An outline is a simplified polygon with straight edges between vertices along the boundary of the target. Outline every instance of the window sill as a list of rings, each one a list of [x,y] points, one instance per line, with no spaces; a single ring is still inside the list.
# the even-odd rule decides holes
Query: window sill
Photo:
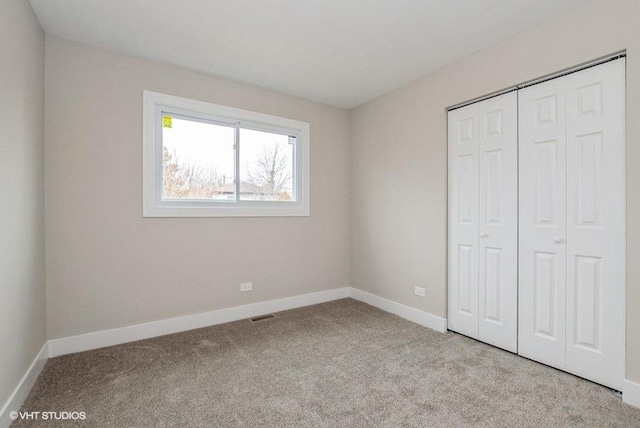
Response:
[[[260,207],[250,203],[246,204],[239,203],[227,204],[221,203],[211,204],[194,202],[177,205],[173,204],[152,205],[143,207],[143,217],[148,218],[187,218],[194,217],[198,218],[215,217],[305,217],[310,215],[309,207],[299,204],[277,203],[273,204],[263,203]]]

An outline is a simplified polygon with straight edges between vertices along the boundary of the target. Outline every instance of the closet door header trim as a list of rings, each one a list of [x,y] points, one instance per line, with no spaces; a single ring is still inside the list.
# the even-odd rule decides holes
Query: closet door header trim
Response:
[[[519,90],[537,84],[561,77],[612,61],[627,57],[626,50],[624,50],[584,63],[580,64],[576,66],[553,73],[534,79],[494,92],[466,101],[456,104],[446,108],[446,111],[451,111],[479,102],[505,94],[510,92]]]

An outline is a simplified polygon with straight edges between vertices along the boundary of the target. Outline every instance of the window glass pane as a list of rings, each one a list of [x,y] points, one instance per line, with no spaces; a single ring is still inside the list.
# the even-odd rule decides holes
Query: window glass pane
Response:
[[[293,201],[295,196],[293,187],[295,138],[289,138],[289,136],[254,130],[240,129],[240,200],[286,201]]]
[[[235,200],[234,171],[235,167],[234,138],[235,131],[233,127],[219,125],[174,117],[165,113],[162,118],[163,170],[163,199],[190,199]]]

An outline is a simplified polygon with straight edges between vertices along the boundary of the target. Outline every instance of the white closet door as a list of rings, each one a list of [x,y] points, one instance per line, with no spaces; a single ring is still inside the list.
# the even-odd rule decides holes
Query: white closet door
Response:
[[[567,305],[566,370],[621,391],[624,374],[625,289],[625,60],[617,60],[566,76],[567,107]]]
[[[517,162],[517,95],[515,91],[478,103],[479,141],[479,293],[479,339],[512,352],[517,352],[517,217]]]
[[[478,337],[478,132],[478,106],[474,104],[448,112],[448,160],[449,182],[449,264],[448,325],[451,330],[476,338]]]
[[[561,369],[565,369],[565,312],[566,244],[566,186],[565,167],[566,163],[565,78],[559,78],[523,89],[519,93],[519,298],[518,353],[524,356]]]

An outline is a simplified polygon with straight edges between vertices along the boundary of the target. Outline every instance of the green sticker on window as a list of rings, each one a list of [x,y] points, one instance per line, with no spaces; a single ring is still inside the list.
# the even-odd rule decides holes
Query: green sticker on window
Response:
[[[169,116],[163,116],[162,119],[162,124],[163,128],[172,128],[172,118]]]

